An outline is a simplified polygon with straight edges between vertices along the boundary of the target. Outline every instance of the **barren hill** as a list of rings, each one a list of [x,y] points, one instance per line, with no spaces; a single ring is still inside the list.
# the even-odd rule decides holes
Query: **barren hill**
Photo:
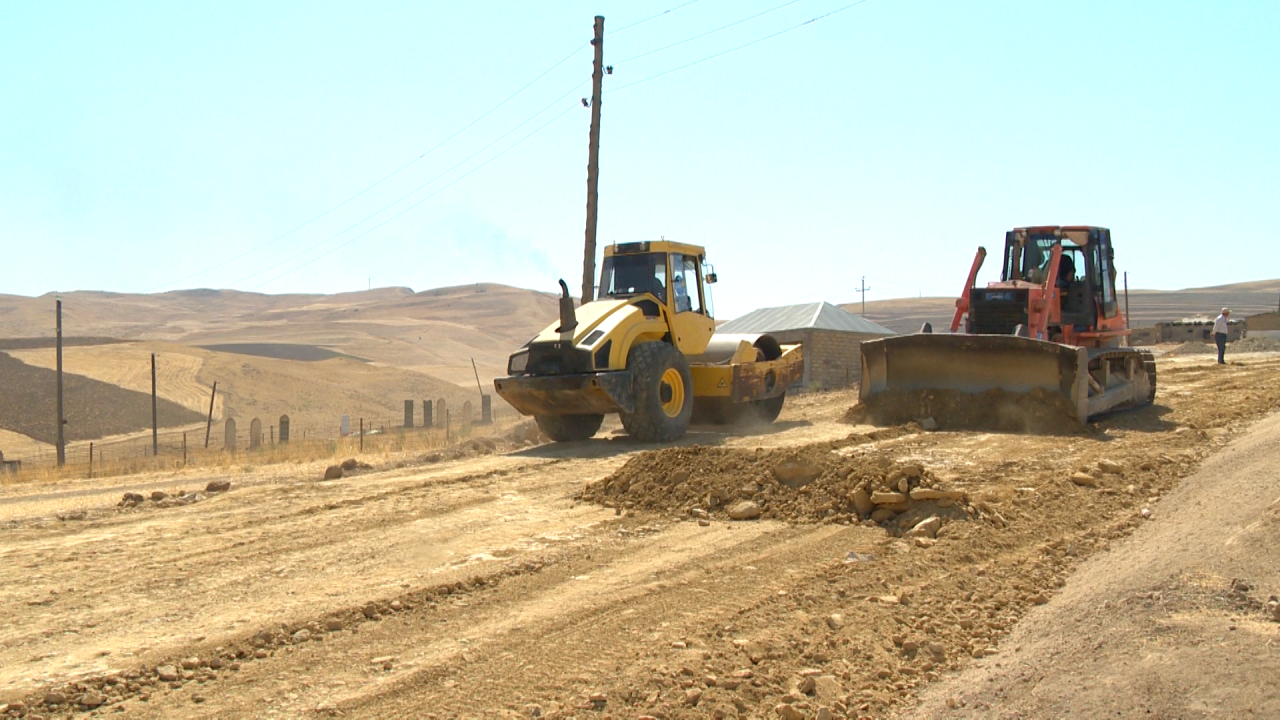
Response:
[[[64,333],[69,336],[106,336],[129,340],[155,340],[190,346],[205,346],[236,343],[286,343],[315,346],[382,364],[420,372],[457,384],[475,386],[471,358],[477,363],[483,384],[504,371],[507,355],[555,317],[555,298],[549,294],[494,284],[479,284],[414,292],[408,288],[383,288],[370,291],[327,295],[268,295],[227,290],[194,289],[146,295],[83,291],[63,293]],[[50,337],[54,336],[53,296],[33,298],[0,295],[0,338]]]

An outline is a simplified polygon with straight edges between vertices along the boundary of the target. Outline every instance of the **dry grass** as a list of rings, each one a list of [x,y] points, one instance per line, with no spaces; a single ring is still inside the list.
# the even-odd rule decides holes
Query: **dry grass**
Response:
[[[0,485],[51,484],[69,480],[124,476],[162,472],[175,472],[191,469],[207,471],[248,472],[257,467],[284,464],[315,463],[357,457],[366,463],[387,464],[455,446],[472,438],[506,436],[515,426],[529,423],[527,418],[513,418],[491,424],[452,429],[447,436],[444,429],[397,430],[367,435],[361,440],[357,432],[346,438],[297,440],[230,452],[219,449],[189,446],[185,461],[180,453],[164,452],[158,457],[133,456],[96,460],[91,466],[84,461],[60,467],[53,465],[25,466],[17,473],[0,475]]]

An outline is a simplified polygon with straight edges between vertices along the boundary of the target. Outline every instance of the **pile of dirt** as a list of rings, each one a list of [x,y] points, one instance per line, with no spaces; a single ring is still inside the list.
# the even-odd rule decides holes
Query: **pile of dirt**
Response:
[[[933,515],[945,519],[964,518],[968,511],[966,493],[942,487],[948,484],[918,462],[895,462],[890,451],[858,452],[858,446],[883,437],[884,433],[851,436],[844,441],[789,448],[748,450],[699,446],[662,449],[638,454],[612,475],[586,487],[578,498],[608,507],[676,513],[701,518],[751,519],[757,517],[792,521],[854,523],[864,520],[878,522],[895,532],[906,531]],[[910,433],[911,429],[899,428],[896,433]]]
[[[1037,388],[1027,393],[1012,393],[997,388],[974,394],[940,389],[900,391],[896,390],[884,391],[850,408],[843,420],[854,424],[895,425],[915,421],[930,429],[949,430],[975,430],[1035,434],[1074,435],[1085,432],[1084,426],[1073,417],[1074,410],[1066,397]]]
[[[1228,344],[1227,349],[1228,354],[1250,352],[1280,352],[1280,339],[1262,336],[1248,337]],[[1181,355],[1198,355],[1213,354],[1217,352],[1216,345],[1212,343],[1196,341],[1189,341],[1169,350],[1166,355],[1176,356]]]

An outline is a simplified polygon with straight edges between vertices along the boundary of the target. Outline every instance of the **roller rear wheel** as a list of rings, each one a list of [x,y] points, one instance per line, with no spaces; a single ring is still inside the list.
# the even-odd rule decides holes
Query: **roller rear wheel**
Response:
[[[535,420],[540,430],[554,441],[559,442],[568,442],[589,439],[599,430],[604,416],[600,414],[581,414],[577,415],[541,415],[535,416]]]

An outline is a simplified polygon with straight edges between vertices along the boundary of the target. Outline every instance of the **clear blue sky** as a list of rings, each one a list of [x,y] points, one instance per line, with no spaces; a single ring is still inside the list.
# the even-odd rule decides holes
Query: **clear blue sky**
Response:
[[[854,301],[860,276],[868,278],[868,299],[957,293],[977,244],[997,246],[1009,227],[1028,224],[1099,224],[1114,229],[1118,268],[1129,271],[1131,286],[1172,289],[1280,276],[1273,228],[1280,166],[1280,2],[955,2],[871,0],[759,43],[635,85],[626,85],[734,48],[846,6],[850,0],[778,0],[647,0],[641,2],[105,3],[5,3],[0,33],[0,293],[33,295],[76,288],[136,292],[201,286],[279,292],[333,292],[393,285],[426,288],[483,281],[552,290],[558,277],[580,284],[589,111],[578,102],[589,91],[591,18],[606,15],[605,61],[616,66],[604,87],[599,236],[602,243],[664,237],[706,244],[719,273],[717,315],[730,318],[758,306],[817,300]],[[354,200],[332,209],[450,137],[567,56],[567,61],[456,137]],[[419,206],[354,240],[361,233],[423,198]],[[634,58],[761,13],[732,27]]]

